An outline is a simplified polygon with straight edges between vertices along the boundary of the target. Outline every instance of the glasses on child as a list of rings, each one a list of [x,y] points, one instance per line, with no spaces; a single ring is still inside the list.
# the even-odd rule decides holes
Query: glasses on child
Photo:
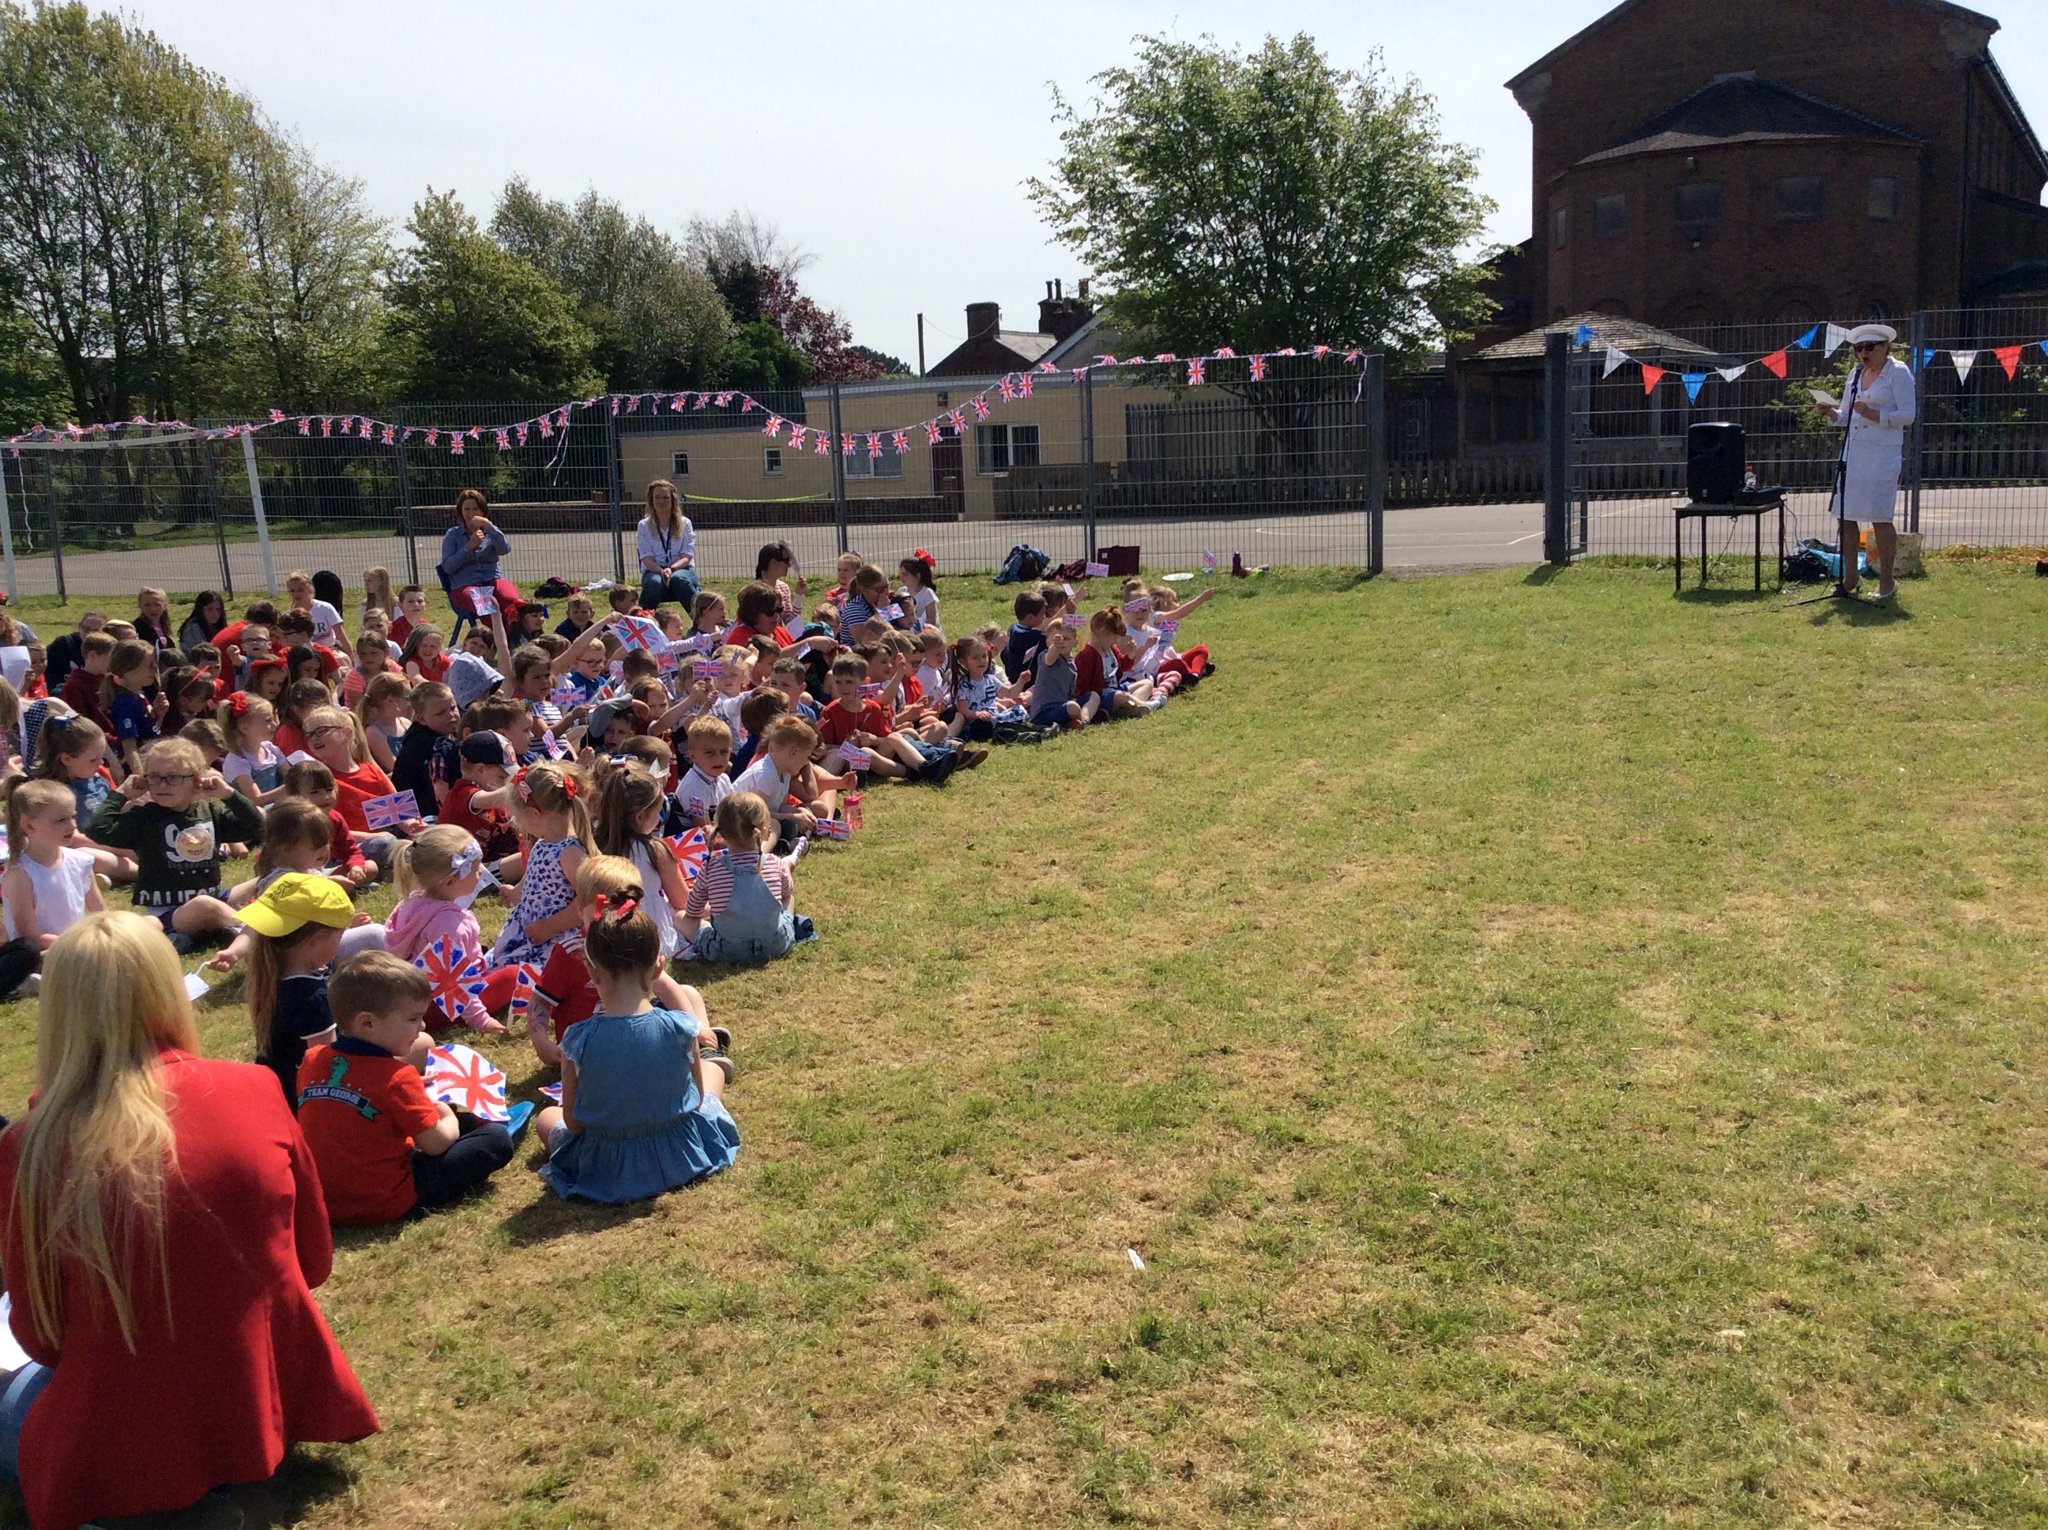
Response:
[[[349,731],[345,725],[327,725],[307,731],[304,736],[309,741],[332,734]]]
[[[154,787],[171,788],[194,780],[195,776],[190,773],[172,773],[148,772],[145,777],[147,784]]]

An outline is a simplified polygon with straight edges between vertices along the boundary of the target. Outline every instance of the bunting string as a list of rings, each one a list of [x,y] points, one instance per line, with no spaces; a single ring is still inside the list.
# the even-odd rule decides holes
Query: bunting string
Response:
[[[1573,334],[1574,347],[1589,351],[1598,343],[1604,352],[1601,377],[1604,381],[1626,366],[1637,366],[1645,396],[1653,395],[1665,377],[1676,376],[1690,402],[1696,402],[1707,380],[1717,376],[1726,383],[1736,383],[1753,368],[1761,368],[1781,380],[1787,377],[1793,351],[1817,352],[1828,361],[1847,343],[1852,327],[1829,322],[1814,325],[1785,346],[1753,360],[1729,366],[1690,371],[1642,360],[1617,346],[1602,341],[1593,326],[1579,324]],[[1979,360],[1989,354],[2011,381],[2030,351],[2039,350],[2048,362],[2048,337],[2039,341],[1976,349],[1921,347],[1916,355],[1910,343],[1895,347],[1895,353],[1917,374],[1923,375],[1944,355],[1955,369],[1959,382],[1966,383]]]
[[[1247,381],[1263,383],[1274,359],[1304,357],[1360,365],[1365,351],[1318,344],[1241,356],[1227,345],[1203,356],[1098,354],[1088,363],[1067,368],[1047,361],[1030,370],[1008,373],[960,406],[903,426],[841,433],[835,442],[832,432],[784,418],[739,389],[601,393],[555,405],[535,416],[499,424],[455,426],[401,424],[359,414],[289,414],[271,407],[264,418],[215,427],[137,417],[125,422],[34,428],[5,438],[10,453],[128,439],[129,432],[210,441],[295,431],[298,436],[353,439],[388,447],[419,445],[458,457],[487,443],[500,452],[551,441],[567,432],[576,414],[605,408],[613,416],[716,411],[763,418],[761,434],[822,456],[890,453],[906,457],[916,444],[937,445],[949,431],[964,435],[970,412],[978,423],[989,419],[996,406],[1032,398],[1037,384],[1076,384],[1089,373],[1131,367],[1166,367],[1191,387],[1208,385],[1216,362],[1243,361]]]

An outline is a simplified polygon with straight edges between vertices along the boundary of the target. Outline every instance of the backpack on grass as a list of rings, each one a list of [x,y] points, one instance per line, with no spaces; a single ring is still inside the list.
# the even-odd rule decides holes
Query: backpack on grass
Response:
[[[994,580],[996,584],[1031,581],[1042,577],[1051,563],[1050,555],[1027,544],[1016,544],[1011,550]]]

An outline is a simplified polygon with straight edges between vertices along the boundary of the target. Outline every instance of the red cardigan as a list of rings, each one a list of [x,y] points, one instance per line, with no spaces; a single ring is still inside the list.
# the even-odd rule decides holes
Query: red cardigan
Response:
[[[22,1488],[36,1530],[70,1527],[100,1516],[149,1513],[183,1507],[220,1485],[263,1480],[274,1473],[293,1442],[357,1440],[378,1430],[377,1418],[310,1293],[331,1271],[331,1233],[314,1159],[268,1070],[167,1050],[161,1062],[179,1171],[166,1178],[165,1224],[171,1321],[152,1251],[129,1277],[137,1350],[131,1352],[82,1271],[68,1268],[62,1281],[66,1324],[60,1353],[37,1332],[26,1291],[15,1286],[24,1255],[14,1195],[22,1123],[0,1134],[0,1263],[6,1274],[14,1335],[31,1356],[55,1371],[26,1418],[20,1452]]]

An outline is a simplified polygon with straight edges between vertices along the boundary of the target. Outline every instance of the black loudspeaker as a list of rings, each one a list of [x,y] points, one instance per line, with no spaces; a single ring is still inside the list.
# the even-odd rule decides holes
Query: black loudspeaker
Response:
[[[1723,422],[1702,422],[1689,425],[1687,436],[1687,490],[1692,501],[1711,504],[1733,504],[1743,487],[1746,468],[1745,432],[1738,424]]]

